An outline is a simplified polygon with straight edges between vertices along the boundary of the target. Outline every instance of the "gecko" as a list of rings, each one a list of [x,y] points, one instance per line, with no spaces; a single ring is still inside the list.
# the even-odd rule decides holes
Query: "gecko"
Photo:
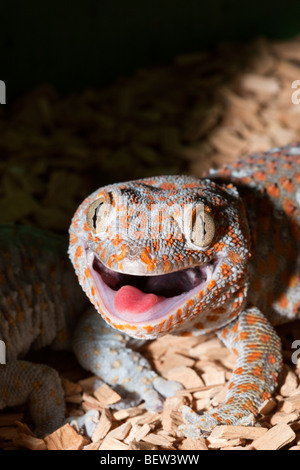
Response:
[[[96,190],[84,200],[75,213],[69,231],[69,256],[78,280],[68,277],[63,295],[52,287],[52,293],[59,295],[52,302],[60,303],[54,320],[48,313],[38,327],[33,340],[28,338],[25,347],[21,345],[21,338],[14,339],[14,362],[25,365],[16,359],[30,347],[30,342],[51,344],[60,330],[60,337],[73,330],[73,322],[79,317],[73,336],[72,346],[80,365],[123,393],[125,403],[132,404],[144,400],[147,409],[161,411],[165,397],[174,395],[182,386],[159,376],[137,349],[142,341],[154,339],[166,334],[199,336],[213,331],[237,357],[224,403],[200,415],[187,406],[181,408],[183,423],[179,430],[185,435],[196,438],[207,433],[220,424],[253,425],[260,405],[274,393],[282,366],[281,343],[274,326],[300,318],[299,244],[300,158],[300,143],[293,143],[285,147],[254,154],[210,172],[202,178],[184,175],[159,176],[109,185]],[[63,416],[62,396],[57,381],[43,396],[49,406],[42,419],[38,411],[34,413],[40,432],[49,432]],[[16,311],[12,322],[8,313],[0,313],[13,337],[28,314],[33,315],[35,305],[24,309],[24,293],[14,297]],[[7,366],[0,367],[0,409],[8,405],[11,384]],[[78,289],[79,284],[94,307],[84,311]],[[52,323],[63,324],[62,331],[56,325],[49,340],[41,339],[47,329],[51,318]],[[74,313],[69,329],[62,317],[69,308]],[[30,285],[37,282],[34,275],[27,283],[28,302],[32,303]],[[2,269],[2,279],[7,279],[6,269],[14,272],[14,265],[8,261],[9,266]],[[46,291],[50,272],[46,270],[43,280]],[[37,390],[44,381],[44,375],[34,383]],[[9,339],[4,335],[1,317],[0,338]],[[33,379],[25,373],[29,389]],[[36,265],[36,256],[32,256],[32,266]],[[58,415],[56,410],[58,401],[60,408]],[[14,364],[12,373],[19,369]],[[11,302],[8,291],[6,301]],[[40,297],[34,293],[34,300]]]

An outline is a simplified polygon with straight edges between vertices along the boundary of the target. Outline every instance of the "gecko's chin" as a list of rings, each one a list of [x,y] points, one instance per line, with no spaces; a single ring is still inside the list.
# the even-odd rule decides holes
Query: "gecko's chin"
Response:
[[[154,321],[168,316],[179,308],[181,308],[211,281],[220,262],[218,257],[202,265],[165,274],[155,275],[136,275],[118,272],[108,268],[95,256],[93,252],[89,251],[87,258],[89,270],[93,279],[97,297],[102,310],[111,318],[117,318],[132,324]]]

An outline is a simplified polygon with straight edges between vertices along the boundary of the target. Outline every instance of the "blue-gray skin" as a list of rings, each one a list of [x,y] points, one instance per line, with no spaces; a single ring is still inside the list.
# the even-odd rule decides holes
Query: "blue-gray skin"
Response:
[[[6,344],[6,364],[0,365],[0,410],[8,406],[15,406],[28,402],[30,413],[35,424],[35,435],[45,436],[63,424],[65,417],[64,393],[59,375],[56,371],[48,366],[32,363],[22,359],[31,349],[39,349],[48,345],[55,350],[72,349],[72,338],[79,316],[88,308],[89,302],[81,288],[67,255],[68,238],[35,228],[9,224],[0,226],[0,340]],[[162,409],[162,396],[166,396],[180,388],[179,383],[169,389],[170,382],[159,377],[150,367],[149,363],[138,353],[127,347],[127,338],[118,334],[101,320],[98,314],[91,307],[79,322],[74,339],[74,352],[79,354],[79,362],[87,369],[97,374],[97,360],[106,365],[101,371],[101,379],[112,385],[124,381],[120,391],[126,395],[120,406],[134,405],[144,399],[147,408],[154,410]],[[91,362],[87,362],[84,357],[84,350],[92,348],[102,352],[93,356]],[[93,342],[86,330],[87,322],[94,331]],[[130,379],[128,387],[123,379],[124,373]],[[117,368],[118,360],[127,366],[124,368]]]

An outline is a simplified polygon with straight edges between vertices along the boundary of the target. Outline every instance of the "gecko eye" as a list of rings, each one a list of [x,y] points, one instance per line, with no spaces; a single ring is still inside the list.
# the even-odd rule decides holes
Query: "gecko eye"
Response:
[[[214,221],[212,217],[209,213],[202,209],[198,210],[193,217],[191,235],[191,241],[196,245],[202,247],[208,246],[212,241],[214,237],[215,231],[215,226]]]
[[[105,230],[106,226],[106,218],[108,211],[108,207],[109,205],[103,196],[97,199],[88,207],[86,219],[88,226],[93,233],[96,234]]]

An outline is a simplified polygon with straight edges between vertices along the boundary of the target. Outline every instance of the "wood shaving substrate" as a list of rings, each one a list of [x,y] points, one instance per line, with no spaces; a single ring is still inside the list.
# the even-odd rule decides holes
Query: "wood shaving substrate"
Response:
[[[246,46],[220,46],[213,54],[201,53],[178,57],[173,65],[138,71],[133,77],[121,79],[108,88],[60,98],[50,86],[42,86],[18,102],[10,114],[1,107],[1,153],[5,157],[1,159],[0,211],[2,222],[13,221],[24,222],[59,231],[65,230],[78,203],[96,187],[93,178],[82,178],[82,175],[102,175],[105,183],[156,174],[185,171],[199,176],[210,167],[234,160],[240,156],[287,144],[300,138],[300,104],[292,103],[293,82],[300,78],[300,38],[285,42],[269,42],[262,39]],[[172,450],[242,449],[247,450],[279,449],[300,450],[300,360],[295,366],[291,362],[291,341],[300,337],[300,326],[288,326],[280,330],[283,343],[285,363],[277,392],[261,408],[254,427],[218,426],[207,438],[193,439],[176,435],[181,419],[179,407],[186,403],[201,413],[222,403],[236,358],[213,336],[199,338],[166,336],[151,343],[142,350],[153,366],[163,377],[180,382],[186,387],[174,397],[166,399],[162,413],[148,412],[142,403],[137,407],[115,411],[112,406],[121,399],[107,384],[92,392],[93,376],[77,381],[63,374],[68,416],[79,416],[92,409],[98,410],[99,418],[91,440],[67,424],[42,440],[35,437],[23,419],[23,410],[6,410],[0,414],[0,448],[7,449]]]

